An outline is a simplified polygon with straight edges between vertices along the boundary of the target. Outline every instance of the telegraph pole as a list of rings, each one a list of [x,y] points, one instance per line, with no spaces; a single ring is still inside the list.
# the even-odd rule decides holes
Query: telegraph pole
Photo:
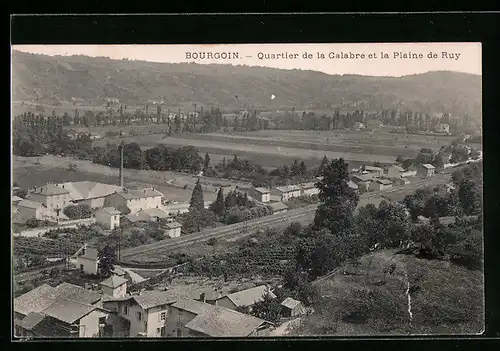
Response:
[[[123,167],[123,154],[124,144],[123,140],[122,140],[119,146],[120,156],[120,164],[119,175],[120,187],[124,188],[123,187],[124,185],[123,178],[123,172],[124,174]]]

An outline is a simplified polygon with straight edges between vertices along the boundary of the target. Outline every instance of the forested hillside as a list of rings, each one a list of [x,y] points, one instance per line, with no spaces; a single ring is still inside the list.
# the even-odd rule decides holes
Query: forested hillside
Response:
[[[390,77],[374,77],[351,75],[328,75],[321,72],[224,65],[175,64],[122,60],[112,60],[108,58],[92,58],[84,56],[54,56],[36,55],[13,51],[13,101],[33,101],[53,105],[76,98],[85,105],[102,106],[107,98],[117,98],[122,103],[132,105],[147,104],[150,100],[163,101],[166,106],[210,106],[236,110],[250,107],[264,109],[295,108],[299,110],[316,110],[336,108],[350,108],[368,111],[378,111],[386,109],[414,110],[425,113],[445,112],[458,116],[468,115],[474,119],[481,119],[481,76],[455,72],[432,72],[398,78]]]

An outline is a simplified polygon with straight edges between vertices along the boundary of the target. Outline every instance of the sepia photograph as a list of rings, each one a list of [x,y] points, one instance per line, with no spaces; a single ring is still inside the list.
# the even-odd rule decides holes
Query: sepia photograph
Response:
[[[478,335],[485,331],[483,240],[482,59],[481,42],[392,43],[112,45],[11,45],[11,158],[12,328],[15,339],[77,338],[157,338],[334,337],[440,335]]]

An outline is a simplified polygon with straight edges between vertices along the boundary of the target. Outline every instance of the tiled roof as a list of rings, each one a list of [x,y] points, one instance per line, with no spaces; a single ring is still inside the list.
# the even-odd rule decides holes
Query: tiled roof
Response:
[[[276,298],[276,295],[269,291],[265,285],[261,285],[253,288],[244,290],[230,294],[226,295],[236,306],[242,306],[240,307],[250,306],[257,302],[262,301],[264,296],[269,292],[269,293],[272,298]]]
[[[116,192],[124,190],[119,186],[113,185],[96,182],[86,181],[81,181],[79,182],[69,182],[58,184],[56,185],[59,187],[69,191],[71,199],[76,201],[81,200],[98,198],[107,196]]]
[[[256,187],[255,189],[256,191],[261,193],[264,194],[270,193],[270,190],[266,188],[262,187]]]
[[[286,186],[276,187],[277,190],[284,193],[294,191],[298,191],[301,189],[298,186],[294,185],[288,185]]]
[[[270,205],[273,210],[273,211],[277,211],[281,210],[288,209],[288,206],[286,205],[282,202],[271,202],[273,203],[269,203],[269,207]]]
[[[36,209],[42,206],[44,206],[43,203],[36,201],[29,200],[25,199],[23,199],[23,200],[19,202],[17,206],[20,207],[24,207],[34,209]]]
[[[244,337],[248,336],[260,326],[268,322],[258,318],[222,307],[196,301],[179,301],[172,306],[197,314],[197,316],[184,326],[187,328],[199,332],[208,336],[217,337]]]
[[[134,199],[145,198],[164,196],[162,193],[154,189],[144,189],[142,190],[127,190],[120,192],[116,193],[119,195],[128,200]]]
[[[101,285],[112,288],[116,288],[128,282],[127,281],[127,280],[123,278],[116,275],[111,275],[110,277],[100,283],[100,285]]]
[[[175,291],[170,291],[144,291],[139,295],[134,297],[135,301],[145,310],[158,306],[163,305],[174,303],[176,301],[181,297],[182,293]]]
[[[58,293],[56,289],[46,284],[42,284],[42,285],[14,299],[14,311],[21,314],[26,315],[35,312],[37,313],[42,311],[46,308],[51,305],[58,296]]]
[[[102,297],[98,292],[84,289],[84,288],[79,286],[64,282],[59,285],[55,288],[57,292],[59,297],[76,301],[81,303],[92,304],[98,301]]]
[[[120,215],[121,213],[116,208],[112,207],[105,207],[100,209],[97,211],[102,211],[106,212],[110,215]]]
[[[50,196],[55,195],[69,194],[69,191],[53,184],[48,184],[41,187],[37,187],[33,193],[36,194],[46,195]]]
[[[294,299],[290,297],[287,297],[281,304],[281,305],[286,307],[292,309],[299,305],[301,302]]]
[[[57,319],[66,323],[70,324],[78,320],[96,309],[98,307],[86,304],[85,304],[70,300],[64,299],[58,299],[56,301],[43,311],[43,314]]]
[[[27,315],[21,320],[16,323],[24,329],[28,330],[32,330],[37,325],[45,319],[45,315],[41,313],[37,312],[32,312]]]
[[[179,223],[175,221],[171,222],[169,222],[165,224],[169,229],[173,229],[182,227],[182,224]]]

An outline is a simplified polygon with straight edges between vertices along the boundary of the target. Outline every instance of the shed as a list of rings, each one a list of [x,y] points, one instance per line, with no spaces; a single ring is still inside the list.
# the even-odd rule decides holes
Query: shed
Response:
[[[302,303],[301,302],[290,297],[288,297],[281,303],[282,309],[282,314],[286,317],[295,317],[306,313],[305,309]]]

